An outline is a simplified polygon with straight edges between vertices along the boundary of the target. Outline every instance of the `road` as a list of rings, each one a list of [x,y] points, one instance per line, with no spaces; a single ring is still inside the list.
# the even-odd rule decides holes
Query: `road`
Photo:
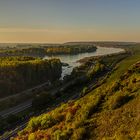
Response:
[[[11,114],[15,114],[24,110],[30,107],[31,107],[32,101],[31,99],[30,101],[28,101],[22,104],[17,106],[5,111],[1,112],[1,114],[4,118],[5,117]],[[15,129],[11,131],[8,135],[4,136],[1,138],[0,139],[1,140],[8,140],[12,137],[16,135],[17,135],[17,133],[21,130],[22,130],[26,127],[27,123],[29,120],[29,118],[26,122],[19,124],[19,126]],[[47,113],[51,111],[52,110],[53,110],[60,105],[61,105],[62,102],[66,103],[67,101],[72,100],[79,98],[79,94],[81,93],[77,93],[73,95],[71,95],[62,100],[63,99],[59,98],[55,101],[57,101],[61,102],[57,104],[53,107],[45,112],[44,113]],[[75,83],[78,78],[65,84],[60,87],[59,87],[52,92],[50,94],[54,95],[56,92],[64,90],[66,88],[71,85]],[[42,111],[39,115],[38,113],[37,116],[43,114],[43,113]],[[80,78],[84,78],[82,77],[84,76],[80,77]]]
[[[4,97],[6,98],[2,98],[1,97],[0,102],[3,101],[4,101],[8,99],[16,97],[26,93],[26,94],[32,92],[32,90],[38,89],[43,87],[44,86],[48,85],[49,83],[50,82],[45,82],[45,83],[38,85],[32,88],[28,89],[16,94],[10,96]]]
[[[24,110],[30,107],[31,107],[32,101],[31,99],[30,101],[28,101],[22,104],[12,108],[6,111],[1,112],[0,114],[4,117],[5,117],[11,114],[15,114]],[[75,84],[75,82],[80,78],[78,78],[76,79],[65,84],[64,84],[56,89],[50,92],[50,94],[54,95],[56,93],[59,91],[61,91],[65,90],[65,88],[69,87],[71,85]],[[7,136],[2,139],[3,140],[7,140],[11,137],[16,135],[18,131],[19,131],[25,128],[26,124],[27,124],[28,120],[26,122],[22,124],[16,129],[11,132],[13,133],[11,133]],[[64,102],[68,102],[66,101],[71,100],[79,98],[79,94],[81,93],[77,93],[73,95],[71,95],[66,99],[62,101]],[[89,88],[90,90],[94,88],[93,85],[97,84],[97,81],[95,82],[90,85],[89,84]],[[46,113],[52,110],[60,105],[61,104],[57,104],[57,105],[54,106],[56,107],[52,107],[51,110],[50,110],[46,112],[44,113]],[[109,74],[107,73],[111,71],[109,71],[104,75]],[[85,77],[81,76],[80,79],[81,77],[81,79]],[[39,114],[38,115],[42,114],[42,112]],[[61,98],[60,100],[62,100]]]
[[[11,114],[15,114],[20,112],[30,107],[31,107],[32,101],[32,100],[28,101],[27,101],[17,106],[4,111],[0,112],[0,114],[2,117],[6,117],[10,115]],[[25,94],[32,92],[32,90],[34,90],[42,87],[48,84],[48,82],[44,83],[35,87],[29,89],[17,94],[4,98],[0,99],[0,101],[3,101],[9,98],[14,97],[21,96],[19,95],[23,94],[27,93]],[[19,131],[25,127],[28,121],[24,123],[23,123],[16,129],[11,132],[13,133],[11,133],[7,136],[1,139],[2,140],[7,140],[11,137],[16,135],[18,131]],[[53,95],[59,91],[63,91],[66,88],[75,83],[77,79],[74,80],[69,82],[65,84],[60,87],[59,87],[50,93]],[[76,95],[74,95],[68,99],[63,101],[63,102],[67,102],[69,100],[78,98],[79,97],[76,93]],[[92,89],[92,84],[90,88]],[[54,106],[56,107],[59,105]],[[81,79],[83,78],[81,77],[80,77]],[[54,109],[53,107],[52,111]],[[45,112],[46,113],[49,111]]]
[[[26,126],[29,120],[29,118],[27,121],[19,125],[16,129],[12,130],[9,134],[0,138],[0,140],[10,140],[10,138],[16,136],[19,131],[23,130]],[[79,93],[76,94],[72,96],[71,96],[63,101],[64,102],[66,103],[67,101],[72,100],[79,98]],[[61,102],[57,104],[53,107],[45,112],[44,113],[45,114],[53,110],[57,107],[61,105],[62,102]],[[38,116],[42,114],[43,114],[42,111],[39,115],[38,113]]]
[[[25,110],[26,109],[31,107],[32,105],[32,100],[29,100],[25,102],[16,106],[5,110],[0,112],[0,116],[3,116],[1,117],[5,118],[12,114],[14,115],[20,112]],[[48,93],[52,95],[55,95],[57,92],[62,91],[68,87],[75,83],[78,78],[74,80],[62,85],[62,86],[59,87],[49,92]],[[30,89],[26,90],[27,91],[35,89],[40,88],[45,85],[49,83],[45,83],[43,84]],[[80,77],[81,78],[84,76]],[[24,92],[25,94],[25,91]]]
[[[4,118],[8,117],[9,115],[13,114],[13,115],[25,110],[25,109],[30,108],[32,104],[32,100],[29,100],[25,102],[11,108],[1,111],[0,112],[0,116],[2,116]],[[50,82],[46,82],[44,83],[39,85],[32,88],[26,90],[14,95],[10,96],[0,99],[0,101],[6,101],[8,99],[15,97],[20,96],[24,94],[30,94],[32,91],[33,90],[41,88],[44,86],[48,85],[49,83]]]
[[[0,112],[0,116],[4,118],[8,117],[9,115],[13,114],[13,115],[25,110],[26,109],[31,107],[32,105],[32,100],[30,100],[25,102],[21,104],[19,104],[19,105],[8,109]]]
[[[10,134],[9,132],[9,135],[6,136],[1,139],[0,140],[8,140],[12,137],[16,135],[17,133],[18,132],[26,127],[27,123],[29,120],[28,120],[24,123],[20,124],[18,128],[13,130]],[[10,113],[16,114],[17,112],[21,112],[20,111],[29,107],[31,107],[31,102],[33,101],[28,101],[30,102],[27,102],[14,108],[13,107],[13,111],[11,108],[11,112],[9,112]],[[77,80],[77,79],[74,80],[69,82],[65,84],[60,87],[59,87],[49,94],[55,95],[53,94],[57,93],[59,91],[66,90],[64,89],[71,85],[75,83]],[[73,95],[71,95],[66,99],[62,101],[64,102],[66,103],[68,100],[73,100],[79,98],[79,94],[81,93],[77,93]],[[93,82],[93,83],[89,85],[89,90],[88,92],[90,92],[90,90],[94,90],[92,89],[96,87],[94,87],[97,83],[97,81]],[[47,113],[52,110],[59,106],[60,104],[61,106],[62,100],[59,104],[57,104],[49,110],[48,110],[45,112],[44,113],[46,113]],[[111,70],[107,70],[109,71],[105,74],[101,76],[103,77],[107,74],[111,72]],[[5,115],[5,117],[8,113],[8,112],[6,112]],[[43,113],[43,112],[42,112],[39,114],[37,115],[43,114]],[[81,79],[85,77],[81,76],[80,79],[81,77]],[[59,99],[57,100],[61,100],[63,99]]]
[[[27,124],[27,122],[26,122],[22,124],[17,128],[15,129],[6,136],[1,137],[0,140],[10,140],[10,138],[16,135],[18,131],[19,131],[25,128]]]

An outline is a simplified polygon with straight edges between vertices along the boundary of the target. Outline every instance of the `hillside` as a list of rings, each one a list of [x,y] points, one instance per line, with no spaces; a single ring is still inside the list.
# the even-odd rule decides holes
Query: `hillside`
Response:
[[[28,88],[35,86],[44,82],[60,79],[62,70],[62,65],[59,59],[57,59],[43,60],[39,58],[27,57],[0,57],[0,98],[8,95],[12,95],[22,91]]]
[[[132,47],[128,47],[132,54],[130,56],[117,63],[110,75],[107,78],[103,84],[91,91],[87,94],[79,99],[70,101],[67,103],[63,104],[50,112],[46,114],[43,114],[37,117],[33,117],[28,123],[26,128],[23,131],[19,132],[17,137],[13,138],[15,140],[42,140],[40,139],[47,140],[84,140],[88,139],[93,140],[132,140],[130,139],[139,140],[140,138],[140,109],[139,111],[140,105],[140,46],[136,46]]]
[[[12,48],[11,47],[5,48],[0,48],[0,57],[5,56],[33,56],[38,57],[38,56],[42,57],[48,55],[60,55],[69,54],[73,55],[81,53],[89,52],[93,52],[96,51],[97,47],[93,45],[64,45],[65,44],[61,45],[52,45],[54,46],[48,45],[44,45],[46,44],[42,45],[41,44],[36,45],[30,44],[31,45],[25,44],[21,45],[16,45],[16,47]]]

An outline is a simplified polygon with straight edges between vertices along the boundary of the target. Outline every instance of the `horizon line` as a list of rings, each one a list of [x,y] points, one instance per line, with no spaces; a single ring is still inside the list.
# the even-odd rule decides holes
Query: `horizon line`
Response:
[[[112,42],[121,43],[140,43],[140,41],[121,41],[117,40],[119,41],[111,40],[113,41],[109,40],[105,40],[107,41],[101,40],[103,41],[100,40],[96,40],[98,41],[73,41],[59,42],[53,42],[55,43],[51,42],[0,42],[0,44],[59,44],[74,43],[94,43],[99,42],[112,43],[110,42],[114,43]]]

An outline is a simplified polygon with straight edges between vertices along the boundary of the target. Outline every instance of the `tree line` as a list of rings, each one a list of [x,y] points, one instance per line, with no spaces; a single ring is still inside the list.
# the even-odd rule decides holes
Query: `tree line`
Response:
[[[39,58],[27,57],[4,57],[0,58],[0,97],[5,97],[3,96],[11,95],[36,85],[49,81],[53,81],[60,78],[61,76],[62,69],[62,65],[59,59],[55,59],[43,60]]]
[[[82,45],[76,45],[72,46],[64,45],[65,46],[61,45],[63,46],[51,47],[46,47],[46,52],[48,55],[52,55],[53,53],[53,55],[62,54],[75,54],[87,52],[91,52],[96,51],[97,48],[96,47],[92,45],[88,46]]]
[[[67,45],[60,45],[58,46],[40,46],[32,47],[32,46],[21,48],[15,48],[7,50],[1,50],[0,52],[0,56],[24,56],[22,55],[27,56],[37,56],[52,55],[69,54],[75,54],[87,52],[93,52],[97,50],[96,46],[92,45],[71,45],[73,46]]]

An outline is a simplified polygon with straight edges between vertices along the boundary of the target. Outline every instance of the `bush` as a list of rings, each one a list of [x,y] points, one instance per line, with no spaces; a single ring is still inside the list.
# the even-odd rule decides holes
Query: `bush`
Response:
[[[58,140],[67,140],[68,138],[68,136],[67,131],[63,131],[63,132],[59,130],[56,130],[53,135],[53,138],[51,139]]]
[[[92,80],[94,76],[96,76],[105,70],[105,68],[104,64],[102,64],[99,62],[97,63],[92,67],[91,67],[87,73],[87,78],[90,80]]]
[[[5,97],[5,96],[14,94],[22,91],[45,82],[49,81],[51,82],[57,80],[61,77],[62,67],[62,65],[59,59],[55,59],[43,60],[38,58],[28,57],[1,57],[0,60],[0,97]]]
[[[71,138],[71,140],[82,140],[85,134],[86,134],[86,130],[83,126],[82,128],[77,128],[79,129],[74,130],[74,132]]]
[[[118,140],[132,140],[132,138],[130,136],[126,135],[116,135],[115,139]]]
[[[51,102],[52,104],[53,99],[52,95],[48,94],[45,92],[44,92],[40,94],[36,96],[35,96],[32,102],[32,106],[34,110],[36,110],[39,109],[37,110],[42,109],[48,107]]]
[[[121,87],[121,85],[119,81],[112,83],[111,87],[110,88],[110,92],[112,93],[118,91]]]
[[[66,122],[70,122],[72,119],[73,116],[69,111],[66,116]]]
[[[31,133],[28,138],[28,140],[35,140],[35,135],[32,133]]]
[[[86,87],[84,87],[81,94],[79,95],[82,97],[86,95],[88,91],[88,88]]]
[[[109,104],[109,105],[111,109],[116,109],[120,107],[126,103],[131,99],[131,97],[125,94],[120,93],[116,93],[111,99],[110,103]]]

